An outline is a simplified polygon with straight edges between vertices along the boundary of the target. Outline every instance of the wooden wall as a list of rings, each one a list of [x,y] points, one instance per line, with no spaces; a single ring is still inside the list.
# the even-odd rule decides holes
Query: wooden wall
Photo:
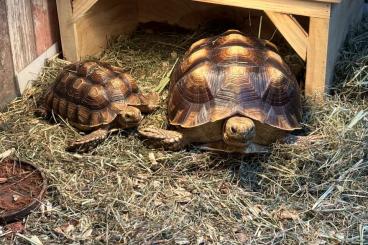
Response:
[[[10,37],[13,56],[14,67],[16,72],[19,72],[32,62],[36,58],[40,55],[58,39],[57,16],[55,0],[6,0],[7,6],[7,13]]]
[[[39,57],[45,53],[53,44],[59,42],[59,34],[56,4],[55,0],[0,0],[0,61],[4,60],[6,66],[2,65],[0,72],[0,107],[21,92],[19,89],[25,86],[18,84],[18,75],[22,73],[28,67]]]
[[[0,0],[0,107],[5,104],[9,102],[10,100],[16,96],[16,91],[15,84],[13,67],[11,51],[10,44],[10,40],[8,30],[6,9],[5,0]]]

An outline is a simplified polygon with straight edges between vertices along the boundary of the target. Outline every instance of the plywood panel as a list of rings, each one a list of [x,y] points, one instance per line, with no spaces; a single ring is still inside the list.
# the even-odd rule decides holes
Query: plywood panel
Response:
[[[0,109],[8,102],[16,96],[16,90],[14,82],[14,73],[13,68],[11,51],[10,42],[8,31],[7,20],[7,16],[5,4],[5,0],[0,0],[0,89]]]
[[[339,55],[339,51],[351,26],[360,21],[363,13],[363,10],[364,0],[343,0],[340,4],[332,6],[332,10],[331,14],[329,36],[329,59],[327,69],[328,74],[333,74],[335,62]],[[333,78],[332,75],[327,77],[327,81],[330,83]]]
[[[136,28],[138,11],[137,6],[137,1],[133,0],[128,0],[124,1],[118,0],[99,0],[84,16],[75,22],[77,33],[78,31],[77,44],[77,48],[79,57],[82,57],[96,54],[104,48],[109,38],[109,37],[120,34],[127,34],[132,32]],[[58,0],[63,1],[65,0]]]
[[[89,9],[93,7],[93,5],[97,3],[98,0],[74,0],[73,3],[73,20],[76,21],[84,15]]]
[[[309,41],[307,53],[307,59],[306,90],[306,95],[314,97],[316,95],[319,97],[329,90],[333,81],[334,68],[336,60],[339,54],[339,50],[344,41],[350,26],[361,19],[362,13],[363,0],[345,0],[341,2],[341,4],[332,6],[331,16],[330,20],[318,18],[311,18],[310,24]]]
[[[9,29],[9,33],[11,42],[12,52],[15,72],[19,72],[29,64],[36,58],[36,54],[35,37],[34,33],[32,13],[31,8],[31,4],[30,0],[6,0],[7,8],[7,13]]]
[[[32,6],[33,21],[34,25],[36,51],[38,57],[40,55],[56,42],[58,41],[59,35],[58,22],[57,17],[56,4],[55,0],[31,0]]]

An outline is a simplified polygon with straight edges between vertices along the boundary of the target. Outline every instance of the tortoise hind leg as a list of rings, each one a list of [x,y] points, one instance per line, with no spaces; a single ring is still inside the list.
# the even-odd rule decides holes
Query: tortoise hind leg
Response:
[[[143,137],[147,139],[148,139],[149,143],[155,147],[163,147],[166,149],[175,151],[184,148],[189,142],[186,141],[184,135],[181,133],[175,131],[162,129],[153,127],[148,127],[144,128],[140,128],[138,129],[138,133]]]
[[[93,148],[94,148],[106,138],[108,134],[108,130],[106,129],[98,129],[98,130],[91,132],[93,133],[88,134],[73,142],[66,148],[67,151],[78,152],[86,152]]]

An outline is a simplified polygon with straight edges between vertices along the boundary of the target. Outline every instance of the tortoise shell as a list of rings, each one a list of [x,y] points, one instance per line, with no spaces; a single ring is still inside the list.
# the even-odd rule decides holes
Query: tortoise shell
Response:
[[[45,105],[48,110],[67,119],[73,125],[81,129],[92,129],[103,125],[110,124],[116,118],[117,114],[129,105],[140,105],[140,93],[136,81],[129,75],[123,72],[121,68],[115,67],[105,63],[92,61],[86,61],[66,66],[58,76],[53,85],[47,93],[45,97]]]
[[[300,91],[295,77],[272,45],[265,41],[251,36],[246,36],[237,30],[230,30],[218,36],[200,40],[194,43],[184,56],[182,61],[177,64],[171,77],[168,104],[168,119],[171,125],[177,125],[185,128],[189,128],[224,119],[236,115],[242,115],[277,128],[285,130],[293,130],[299,128],[299,122],[301,109],[300,104]]]

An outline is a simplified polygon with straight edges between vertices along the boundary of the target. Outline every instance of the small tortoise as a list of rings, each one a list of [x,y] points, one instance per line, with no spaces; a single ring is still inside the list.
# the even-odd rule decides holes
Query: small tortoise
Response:
[[[36,114],[45,117],[49,117],[52,113],[65,119],[74,127],[82,131],[91,132],[69,145],[66,150],[75,151],[84,151],[100,142],[106,138],[110,130],[119,128],[124,129],[138,126],[142,118],[142,113],[148,113],[157,108],[159,101],[159,96],[153,93],[145,95],[140,93],[136,82],[130,75],[124,73],[122,69],[102,62],[88,61],[84,61],[66,66],[59,75],[54,83],[46,94],[44,101],[40,108],[36,112]]]
[[[228,152],[253,153],[269,151],[267,145],[287,136],[289,132],[300,128],[299,122],[301,114],[300,93],[296,79],[282,59],[277,53],[277,48],[271,43],[250,36],[246,36],[237,30],[230,30],[218,36],[203,39],[194,43],[186,54],[181,62],[177,64],[171,77],[168,100],[168,119],[170,130],[147,127],[138,128],[138,132],[145,138],[170,150],[178,150],[191,143],[202,143],[200,148]]]

